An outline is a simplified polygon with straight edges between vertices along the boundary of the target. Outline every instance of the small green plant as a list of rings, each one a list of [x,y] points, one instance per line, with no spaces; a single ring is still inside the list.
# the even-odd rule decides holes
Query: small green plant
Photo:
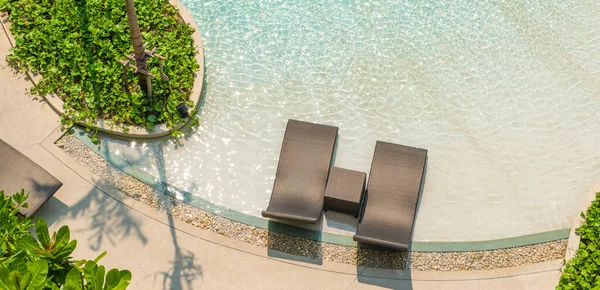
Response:
[[[198,115],[197,116],[198,110],[193,110],[190,115],[192,119],[190,122],[190,127],[193,129],[197,129],[200,125],[200,119]]]
[[[110,289],[119,290],[126,289],[131,279],[131,273],[126,270],[113,269],[105,273],[105,268],[96,264],[107,253],[105,252],[92,261],[80,260],[73,260],[71,256],[78,242],[70,239],[70,230],[66,225],[50,235],[46,221],[38,217],[35,223],[36,238],[30,234],[32,219],[16,215],[20,208],[25,208],[27,195],[22,191],[12,196],[6,195],[0,190],[0,290],[15,290],[28,289],[32,290],[45,289]]]
[[[596,194],[596,198],[587,210],[587,214],[581,213],[581,215],[585,220],[580,227],[575,230],[580,236],[581,240],[575,257],[565,264],[564,268],[558,285],[556,289],[564,290],[579,289],[600,289],[600,192]]]
[[[150,128],[163,123],[172,129],[181,119],[175,107],[180,103],[190,103],[189,98],[194,79],[194,72],[199,67],[195,58],[196,52],[192,37],[193,29],[187,24],[180,21],[177,9],[170,5],[167,0],[134,0],[144,41],[149,49],[157,48],[156,53],[166,57],[164,72],[169,76],[169,80],[163,80],[159,77],[152,79],[152,98],[146,97],[137,84],[137,79],[132,70],[127,70],[127,83],[123,82],[123,71],[119,60],[132,53],[124,1],[120,0],[0,0],[0,10],[10,12],[11,30],[17,43],[7,58],[16,69],[28,69],[44,77],[31,92],[42,95],[57,94],[64,102],[65,116],[60,119],[66,128],[76,122],[83,122],[89,130],[98,118],[110,119],[118,124],[140,126]],[[147,63],[151,74],[160,75],[158,59],[150,58]]]
[[[12,252],[16,252],[17,246],[17,242],[21,240],[24,237],[30,235],[31,220],[27,218],[19,218],[17,215],[20,208],[28,208],[26,201],[28,194],[21,190],[22,191],[11,196],[5,195],[3,191],[0,191],[0,264],[5,258],[3,253]]]

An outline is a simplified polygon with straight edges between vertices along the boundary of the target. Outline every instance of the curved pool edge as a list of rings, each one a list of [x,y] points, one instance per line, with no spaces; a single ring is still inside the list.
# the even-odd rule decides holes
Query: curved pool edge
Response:
[[[226,218],[233,221],[268,230],[297,237],[328,243],[353,247],[358,246],[351,236],[301,228],[242,213],[222,206],[216,205],[211,202],[194,196],[190,193],[164,183],[147,173],[133,166],[124,158],[112,152],[105,147],[94,144],[83,129],[73,127],[75,137],[93,151],[117,168],[157,190],[176,198],[181,201],[209,212],[214,215]],[[493,240],[464,242],[433,242],[413,241],[411,247],[411,251],[420,252],[456,252],[483,251],[519,247],[542,243],[565,239],[569,237],[571,228],[567,228],[526,235]],[[176,192],[167,189],[174,188]]]

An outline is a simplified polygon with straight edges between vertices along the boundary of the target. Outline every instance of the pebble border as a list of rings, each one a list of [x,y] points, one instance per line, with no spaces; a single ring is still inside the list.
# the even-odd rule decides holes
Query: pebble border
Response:
[[[293,255],[306,257],[317,261],[322,260],[338,263],[380,268],[405,270],[408,256],[406,252],[345,246],[311,240],[274,232],[230,220],[213,214],[178,200],[157,190],[127,174],[108,162],[72,135],[67,135],[56,141],[57,146],[91,172],[134,199],[189,224],[230,238]],[[411,269],[422,271],[451,271],[484,270],[511,267],[560,259],[564,258],[567,245],[567,239],[519,247],[486,251],[466,252],[411,252],[410,259]]]

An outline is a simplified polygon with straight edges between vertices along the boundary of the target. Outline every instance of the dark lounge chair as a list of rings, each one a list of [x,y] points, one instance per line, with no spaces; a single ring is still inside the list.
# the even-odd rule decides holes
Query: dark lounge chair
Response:
[[[30,216],[42,206],[63,184],[49,173],[30,159],[0,139],[0,190],[3,190],[5,194],[11,195],[23,189],[30,194],[27,200],[28,208],[21,209],[20,213],[25,216]]]
[[[377,140],[368,181],[366,199],[363,214],[353,239],[359,242],[381,246],[398,250],[408,251],[422,182],[427,154],[427,150],[378,141]]]
[[[261,213],[263,217],[282,219],[317,224],[322,215],[324,200],[324,195],[330,170],[332,157],[339,129],[336,127],[293,120],[289,120],[285,132],[277,169],[272,195],[267,209]]]

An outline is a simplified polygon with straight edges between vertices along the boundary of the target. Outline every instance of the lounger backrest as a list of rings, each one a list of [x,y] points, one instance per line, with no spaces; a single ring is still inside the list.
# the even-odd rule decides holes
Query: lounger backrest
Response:
[[[314,217],[320,215],[323,207],[324,195],[331,164],[338,128],[329,126],[293,120],[289,120],[286,129],[281,150],[272,194],[268,209],[262,214],[269,217],[269,212],[275,212],[314,219],[310,222],[315,222]]]
[[[370,215],[384,215],[390,218],[380,219],[394,224],[397,220],[404,220],[405,217],[413,215],[418,200],[418,196],[421,183],[422,169],[426,152],[425,150],[388,143],[378,141],[376,151],[375,151],[367,188],[369,192],[369,204],[375,207],[390,210],[380,211],[372,211],[364,213]],[[418,150],[422,150],[424,154],[414,154]],[[407,226],[412,227],[412,224]]]
[[[25,209],[21,209],[20,213],[26,216],[30,216],[38,209],[62,186],[61,182],[33,161],[2,140],[0,140],[0,190],[4,190],[4,193],[11,195],[23,189],[30,195],[27,201],[29,207]]]
[[[377,141],[367,187],[367,199],[362,218],[354,240],[373,242],[386,246],[390,246],[399,249],[405,249],[409,243],[412,233],[413,224],[422,181],[427,152],[427,150],[389,143]]]

